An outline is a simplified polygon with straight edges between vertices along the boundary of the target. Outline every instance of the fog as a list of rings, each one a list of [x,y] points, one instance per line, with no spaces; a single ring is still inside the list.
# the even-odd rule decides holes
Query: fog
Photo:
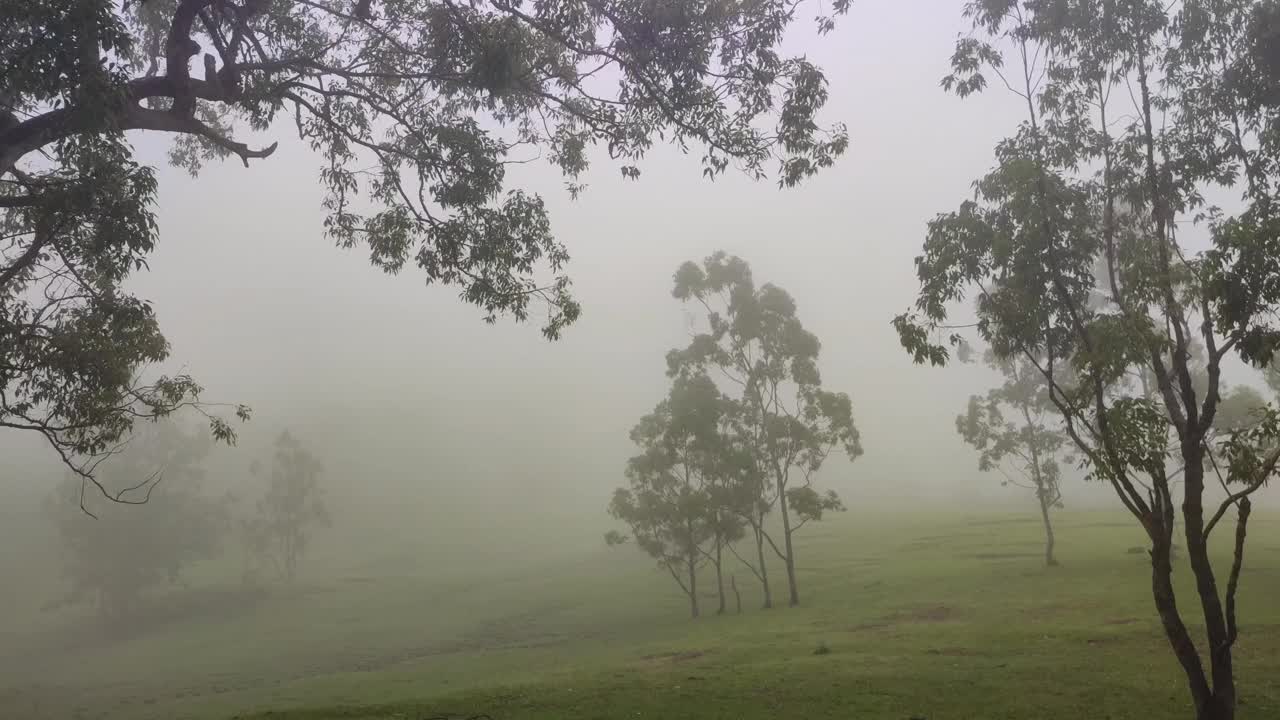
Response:
[[[712,182],[702,178],[696,157],[658,146],[641,164],[640,180],[625,180],[606,156],[595,157],[584,194],[571,200],[558,171],[543,160],[511,168],[507,185],[539,192],[548,204],[556,236],[572,253],[568,270],[584,315],[555,343],[542,338],[536,315],[523,325],[504,317],[490,326],[449,287],[427,287],[412,267],[393,277],[371,267],[363,251],[338,249],[322,236],[318,158],[282,128],[260,136],[282,141],[277,154],[246,169],[234,160],[210,164],[197,179],[166,165],[164,138],[136,136],[140,160],[158,167],[160,245],[131,287],[153,303],[172,348],[171,363],[156,370],[189,372],[203,384],[207,401],[249,404],[254,412],[235,447],[214,449],[206,488],[244,488],[249,466],[285,428],[304,441],[320,459],[333,527],[315,552],[340,552],[353,564],[404,539],[418,549],[449,536],[463,559],[474,536],[478,561],[495,557],[489,539],[533,527],[526,545],[569,555],[602,547],[601,533],[614,525],[604,509],[634,449],[628,430],[667,393],[665,353],[688,342],[691,317],[671,293],[673,271],[721,249],[749,261],[757,281],[775,283],[794,295],[802,322],[823,342],[820,364],[826,388],[849,393],[866,454],[852,463],[834,456],[817,481],[840,492],[852,516],[924,509],[1033,511],[1028,494],[1001,486],[999,475],[979,472],[974,452],[957,435],[954,420],[971,394],[983,392],[996,376],[981,366],[917,367],[902,349],[889,320],[912,304],[917,288],[913,266],[928,219],[970,196],[972,179],[990,167],[992,148],[1015,124],[1017,98],[995,92],[962,101],[939,90],[957,33],[968,29],[957,1],[867,2],[820,40],[804,22],[788,41],[826,71],[832,92],[824,118],[848,123],[852,148],[835,166],[789,191],[730,172]],[[9,602],[31,611],[41,599],[17,588],[55,583],[57,560],[39,505],[66,472],[37,437],[0,433],[0,542]],[[1087,485],[1072,468],[1063,484],[1067,508],[1115,507],[1110,489]],[[1257,382],[1242,372],[1230,382]]]

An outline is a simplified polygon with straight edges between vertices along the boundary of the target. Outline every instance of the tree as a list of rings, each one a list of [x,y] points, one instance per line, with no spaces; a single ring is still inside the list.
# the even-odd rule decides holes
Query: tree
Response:
[[[1051,510],[1062,506],[1058,455],[1067,441],[1062,432],[1053,427],[1052,410],[1047,397],[1046,386],[1035,364],[1020,358],[1000,358],[991,353],[986,353],[987,364],[1002,373],[1005,379],[1002,385],[991,390],[985,396],[971,395],[966,412],[956,418],[957,433],[979,452],[979,468],[983,471],[998,470],[1006,477],[1006,483],[1034,491],[1045,531],[1045,563],[1050,566],[1058,565],[1054,552],[1055,540],[1050,515]]]
[[[1252,427],[1221,435],[1213,431],[1223,396],[1223,362],[1231,352],[1258,366],[1271,362],[1280,334],[1271,321],[1280,299],[1280,220],[1276,213],[1274,178],[1278,161],[1273,25],[1276,4],[1238,1],[1165,3],[1030,2],[969,3],[976,34],[959,40],[945,87],[963,96],[983,89],[990,74],[1016,94],[1026,113],[1016,132],[996,147],[996,168],[976,183],[976,197],[931,222],[917,269],[921,289],[914,309],[894,320],[903,344],[918,362],[947,363],[949,343],[963,338],[948,319],[950,305],[971,294],[978,299],[976,331],[1001,358],[1021,358],[1036,365],[1065,429],[1093,478],[1107,483],[1150,538],[1152,598],[1200,720],[1232,719],[1238,701],[1232,651],[1239,632],[1236,607],[1252,495],[1270,481],[1280,454],[1276,409],[1269,406]],[[1206,642],[1198,646],[1182,617],[1172,576],[1171,555],[1175,527],[1181,524]],[[1225,588],[1209,554],[1213,530],[1234,507],[1237,518]],[[1206,228],[1211,247],[1200,254],[1189,250],[1179,229],[1194,222]],[[1206,204],[1209,191],[1226,188],[1241,194],[1234,214]],[[1125,379],[1136,369],[1153,379],[1153,393],[1136,392]],[[1105,302],[1091,304],[1097,262],[1105,266]],[[1206,508],[1205,491],[1210,480],[1225,487],[1226,499]],[[1204,346],[1204,385],[1197,388],[1194,344]]]
[[[308,547],[312,528],[317,525],[328,525],[330,520],[319,481],[323,468],[319,460],[286,430],[277,437],[264,495],[258,502],[256,515],[243,522],[246,543],[256,559],[269,561],[281,578],[289,583],[295,579],[298,566]],[[256,476],[261,471],[256,462],[251,470]]]
[[[617,488],[609,506],[609,513],[629,526],[637,545],[671,575],[689,599],[692,618],[700,615],[696,572],[704,556],[716,559],[721,613],[724,609],[724,593],[718,556],[725,528],[720,522],[721,512],[714,505],[710,488],[717,469],[718,436],[717,429],[721,407],[719,390],[708,377],[695,376],[676,378],[667,398],[633,428],[630,438],[642,451],[627,462],[628,487]],[[623,536],[615,532],[605,537],[609,545],[620,544]],[[709,541],[715,545],[715,556],[703,547]]]
[[[181,582],[183,571],[194,562],[215,557],[222,549],[221,541],[229,525],[229,500],[208,495],[202,486],[206,478],[202,465],[212,446],[208,437],[196,431],[189,433],[176,423],[160,423],[148,427],[118,461],[105,468],[102,480],[108,489],[137,484],[137,477],[147,478],[150,511],[114,504],[93,493],[87,494],[81,477],[72,475],[51,495],[49,510],[61,540],[64,573],[71,587],[61,602],[92,604],[104,619],[118,622],[135,619],[141,597],[154,587]]]
[[[804,58],[782,56],[778,46],[804,0],[690,1],[571,0],[552,3],[498,0],[91,0],[64,2],[0,1],[0,233],[0,427],[39,432],[74,471],[92,481],[99,459],[128,436],[138,418],[164,417],[182,407],[205,408],[199,383],[187,376],[148,378],[145,367],[166,361],[170,352],[151,306],[125,289],[129,274],[144,268],[157,240],[154,170],[137,163],[126,133],[172,135],[171,162],[195,174],[207,161],[235,156],[245,163],[270,158],[278,142],[236,140],[241,133],[277,135],[289,123],[320,160],[326,235],[341,246],[366,248],[374,265],[392,274],[415,264],[428,282],[452,286],[491,321],[504,314],[524,321],[537,306],[548,308],[543,333],[553,339],[580,314],[562,269],[569,255],[555,239],[541,197],[506,185],[505,168],[542,154],[563,172],[573,194],[597,147],[633,179],[655,139],[701,150],[705,175],[714,177],[733,164],[755,178],[776,169],[782,185],[793,185],[832,163],[848,146],[845,129],[816,122],[828,95],[822,71]],[[230,425],[220,416],[210,417],[214,437],[234,441]],[[834,0],[831,13],[845,13],[851,0]],[[819,17],[820,31],[832,29],[832,17]]]
[[[718,605],[716,614],[724,614],[727,610],[727,601],[724,582],[724,553],[726,549],[736,556],[735,544],[745,537],[745,524],[743,516],[735,510],[735,488],[733,482],[733,475],[724,468],[724,447],[722,438],[717,438],[719,447],[712,473],[707,476],[705,486],[709,507],[709,523],[711,530],[710,547],[701,551],[714,570],[716,581]],[[736,602],[740,613],[740,596]],[[737,593],[736,584],[733,592]]]
[[[770,507],[777,503],[783,527],[783,548],[779,548],[761,523],[755,529],[786,564],[791,606],[799,604],[793,536],[808,521],[821,519],[824,512],[844,509],[834,490],[821,495],[812,486],[813,477],[834,449],[843,449],[851,460],[863,453],[852,415],[852,403],[846,394],[823,391],[817,360],[821,344],[799,321],[794,300],[782,289],[769,283],[756,288],[747,262],[719,251],[699,265],[688,261],[675,272],[673,296],[685,302],[698,304],[706,313],[707,331],[697,334],[687,348],[668,353],[669,374],[675,377],[716,373],[742,394],[733,407],[756,473],[747,477],[769,479],[757,484],[759,505]]]
[[[744,416],[737,401],[729,401],[721,429],[722,447],[722,469],[720,490],[717,499],[717,506],[733,515],[744,525],[743,536],[749,528],[755,552],[754,560],[749,560],[738,553],[735,542],[726,546],[742,565],[748,568],[761,584],[764,609],[772,608],[772,592],[769,579],[766,552],[767,520],[777,501],[776,487],[758,462],[752,448],[752,437],[741,421]]]

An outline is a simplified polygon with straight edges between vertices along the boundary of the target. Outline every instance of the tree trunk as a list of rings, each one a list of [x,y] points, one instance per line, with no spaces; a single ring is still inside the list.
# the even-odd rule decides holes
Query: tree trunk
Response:
[[[1046,539],[1045,554],[1045,559],[1046,565],[1051,567],[1059,565],[1054,553],[1055,541],[1054,534],[1050,518],[1048,498],[1046,493],[1041,489],[1038,493]]]
[[[1211,714],[1204,716],[1215,720],[1228,720],[1233,717],[1236,703],[1232,651],[1233,640],[1229,637],[1225,613],[1208,552],[1208,543],[1203,531],[1204,523],[1202,500],[1203,493],[1204,453],[1202,442],[1196,439],[1194,447],[1184,447],[1183,454],[1185,463],[1183,518],[1188,557],[1194,576],[1205,623],[1206,636],[1208,643],[1213,693],[1208,708]]]
[[[1032,476],[1036,489],[1037,499],[1040,506],[1046,537],[1045,559],[1046,565],[1052,567],[1058,564],[1054,554],[1054,536],[1049,514],[1050,506],[1052,502],[1050,490],[1043,475],[1036,433],[1036,427],[1032,419],[1029,406],[1024,403],[1021,408],[1024,419],[1029,432],[1029,439],[1028,443],[1032,458]]]
[[[796,579],[791,525],[784,487],[779,482],[779,501],[784,533],[785,563],[787,574],[789,593],[789,606],[794,607],[799,604],[798,588]]]
[[[763,526],[757,524],[754,528],[756,539],[756,544],[760,575],[764,598],[763,605],[764,610],[772,608],[772,601],[770,584],[769,584],[764,546]]]
[[[722,542],[718,533],[715,542],[715,569],[718,597],[718,604],[717,615],[723,615],[726,611],[726,597],[724,585],[722,577]]]
[[[730,584],[735,598],[736,614],[741,614],[742,611],[741,598],[739,591],[736,585],[736,577],[732,575]]]
[[[691,616],[696,619],[700,616],[700,612],[698,600],[697,587],[696,559],[694,553],[690,552],[687,559],[689,584],[688,589],[688,593],[691,605]]]
[[[1153,543],[1151,551],[1153,598],[1166,635],[1176,656],[1184,671],[1196,710],[1196,720],[1229,720],[1230,714],[1223,716],[1212,714],[1216,709],[1213,694],[1196,647],[1178,611],[1172,580],[1171,537],[1164,535],[1164,531],[1157,527],[1151,532]]]

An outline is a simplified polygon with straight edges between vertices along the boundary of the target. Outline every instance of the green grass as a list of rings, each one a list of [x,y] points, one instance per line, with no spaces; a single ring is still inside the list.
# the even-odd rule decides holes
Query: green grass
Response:
[[[1035,516],[849,515],[805,530],[798,550],[803,607],[760,610],[758,588],[743,569],[734,570],[743,593],[744,614],[715,617],[713,596],[702,599],[710,614],[692,622],[680,591],[632,548],[607,550],[586,539],[559,552],[523,553],[519,537],[497,537],[488,554],[407,547],[368,563],[334,563],[297,586],[257,598],[197,585],[183,594],[204,600],[125,638],[95,629],[90,619],[67,616],[9,636],[0,652],[0,717],[380,719],[486,714],[497,720],[588,718],[984,718],[1187,718],[1187,693],[1151,606],[1146,556],[1125,553],[1143,541],[1138,528],[1122,515],[1065,513],[1059,519],[1059,568],[1044,568]],[[1239,600],[1243,634],[1236,652],[1243,718],[1275,718],[1280,705],[1280,534],[1269,515],[1255,515]],[[1197,609],[1181,565],[1183,615],[1194,627]]]

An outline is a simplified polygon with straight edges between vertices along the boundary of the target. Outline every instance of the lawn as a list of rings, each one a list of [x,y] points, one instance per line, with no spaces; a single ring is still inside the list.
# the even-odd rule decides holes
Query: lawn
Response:
[[[710,614],[693,622],[678,588],[630,547],[607,549],[592,536],[556,552],[524,553],[519,537],[496,537],[488,553],[403,550],[311,574],[295,587],[257,594],[207,580],[170,594],[147,626],[127,632],[98,626],[91,618],[63,613],[8,636],[0,657],[0,718],[381,719],[487,715],[495,720],[587,718],[976,718],[1187,718],[1187,692],[1152,610],[1145,554],[1128,551],[1143,542],[1140,531],[1121,514],[1062,513],[1059,532],[1060,568],[1042,567],[1039,525],[1034,515],[878,515],[854,513],[805,529],[799,550],[802,607],[761,610],[757,588],[744,569],[734,570],[743,596],[743,613],[716,617],[713,595],[703,598]],[[1271,516],[1260,512],[1253,521],[1240,598],[1242,636],[1236,650],[1244,719],[1280,717],[1280,535]],[[1178,572],[1188,624],[1197,625],[1186,571]]]

